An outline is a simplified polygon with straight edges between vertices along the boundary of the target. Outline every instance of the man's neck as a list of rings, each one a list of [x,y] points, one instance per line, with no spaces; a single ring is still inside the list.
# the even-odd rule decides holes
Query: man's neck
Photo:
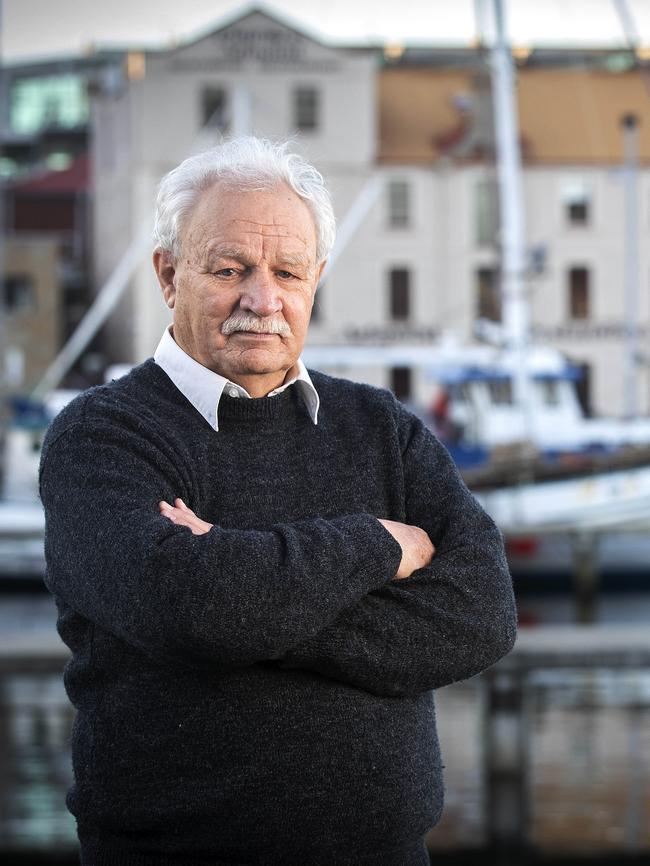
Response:
[[[298,377],[299,371],[297,363],[286,371],[282,370],[267,374],[259,374],[243,375],[232,378],[218,369],[210,368],[215,373],[244,389],[252,398],[262,398],[292,379]],[[186,353],[193,357],[191,353],[179,341],[174,333],[173,324],[168,330],[172,338]],[[195,358],[198,363],[202,362]]]
[[[252,398],[261,398],[266,396],[270,393],[298,376],[298,365],[294,364],[287,372],[279,371],[273,374],[256,374],[248,376],[239,376],[229,380],[245,389]]]

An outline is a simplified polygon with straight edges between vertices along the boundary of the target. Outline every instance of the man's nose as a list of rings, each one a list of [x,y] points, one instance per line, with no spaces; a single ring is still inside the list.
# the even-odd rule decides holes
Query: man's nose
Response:
[[[240,300],[240,308],[250,311],[260,317],[266,317],[271,316],[281,311],[282,304],[278,289],[269,273],[265,271],[260,271],[253,274]]]

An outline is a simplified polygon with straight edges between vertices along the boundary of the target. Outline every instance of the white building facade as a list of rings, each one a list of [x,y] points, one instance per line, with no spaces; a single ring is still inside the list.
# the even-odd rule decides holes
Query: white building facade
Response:
[[[439,150],[416,160],[385,152],[385,125],[401,126],[399,110],[408,110],[409,86],[405,86],[393,116],[379,97],[384,56],[380,50],[336,48],[322,44],[263,12],[252,12],[185,46],[167,51],[127,56],[127,76],[108,82],[93,97],[94,235],[96,282],[101,287],[141,227],[150,223],[156,186],[161,176],[189,154],[216,142],[225,134],[251,133],[277,138],[295,136],[296,146],[323,171],[332,193],[340,227],[361,206],[359,224],[338,254],[320,289],[309,338],[312,344],[430,345],[444,332],[455,333],[460,341],[472,340],[476,317],[499,318],[498,253],[494,211],[494,167],[489,159],[458,159]],[[586,370],[592,410],[607,414],[622,414],[626,323],[623,285],[625,256],[624,199],[620,168],[612,164],[560,163],[527,160],[524,175],[527,238],[536,264],[527,278],[534,340],[559,347]],[[170,316],[162,301],[149,256],[144,257],[108,326],[108,347],[113,361],[138,362],[151,355]],[[650,228],[650,173],[643,167],[639,175],[638,298],[637,321],[641,351],[650,341],[650,254],[645,239]],[[343,374],[393,388],[400,396],[426,406],[435,386],[423,369],[371,367],[344,370]],[[650,412],[650,378],[641,356],[637,365],[638,411]]]

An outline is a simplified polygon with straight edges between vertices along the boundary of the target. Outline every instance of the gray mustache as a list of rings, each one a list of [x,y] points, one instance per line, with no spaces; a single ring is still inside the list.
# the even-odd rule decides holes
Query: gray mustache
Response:
[[[291,336],[292,332],[287,322],[283,319],[271,318],[261,318],[252,314],[244,312],[240,312],[234,314],[224,321],[221,327],[221,333],[226,336],[235,332],[246,332],[276,334],[286,337]]]

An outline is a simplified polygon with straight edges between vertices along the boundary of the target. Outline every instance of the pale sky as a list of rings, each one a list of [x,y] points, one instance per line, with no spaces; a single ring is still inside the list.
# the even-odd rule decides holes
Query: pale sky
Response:
[[[185,39],[214,26],[253,5],[234,0],[61,0],[1,0],[3,13],[0,41],[4,60],[12,61],[80,52],[92,45],[100,46],[141,44],[160,46]],[[475,10],[478,0],[274,0],[261,4],[326,41],[343,41],[357,44],[395,42],[463,45],[473,41],[477,32]],[[650,46],[650,0],[507,0],[509,31],[513,44],[543,45],[556,44],[608,46],[625,44],[623,30],[617,8],[626,7],[641,43]]]

